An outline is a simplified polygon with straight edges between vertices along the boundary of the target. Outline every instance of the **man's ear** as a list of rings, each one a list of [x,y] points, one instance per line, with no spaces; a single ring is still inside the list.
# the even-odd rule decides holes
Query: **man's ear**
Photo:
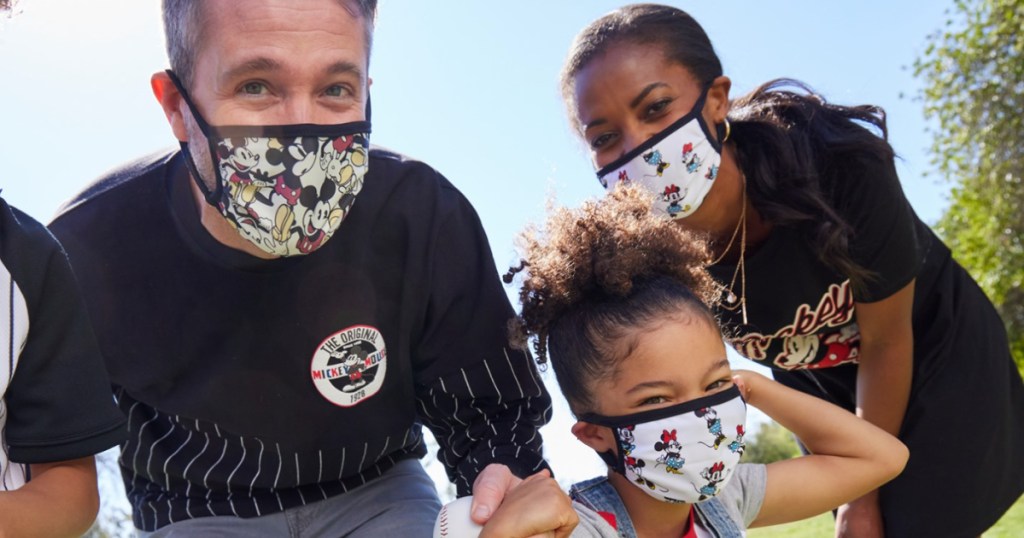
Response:
[[[603,452],[614,451],[617,445],[614,435],[610,428],[593,424],[588,422],[578,421],[572,426],[571,431],[576,438],[594,450],[599,453]]]
[[[151,87],[154,95],[163,109],[175,137],[182,142],[187,142],[188,139],[183,110],[186,106],[180,92],[171,80],[169,75],[164,70],[151,75]]]
[[[715,78],[710,87],[707,96],[703,112],[710,125],[717,125],[724,122],[729,109],[729,94],[731,87],[731,80],[725,76],[720,76]]]

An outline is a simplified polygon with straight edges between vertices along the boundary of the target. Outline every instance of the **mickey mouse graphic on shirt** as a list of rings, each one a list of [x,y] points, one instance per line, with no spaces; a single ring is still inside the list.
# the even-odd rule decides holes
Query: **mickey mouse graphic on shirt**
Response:
[[[311,379],[316,390],[328,401],[341,407],[351,407],[371,397],[380,390],[385,378],[387,362],[387,355],[383,337],[377,329],[369,325],[354,325],[330,335],[317,348],[313,356],[310,367]]]

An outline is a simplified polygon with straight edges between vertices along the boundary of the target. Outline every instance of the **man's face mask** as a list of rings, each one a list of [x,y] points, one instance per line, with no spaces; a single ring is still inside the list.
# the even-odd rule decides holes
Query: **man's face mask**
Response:
[[[721,144],[713,138],[701,113],[708,93],[705,89],[690,112],[621,157],[597,171],[597,176],[602,185],[610,192],[617,184],[633,182],[641,184],[656,196],[654,207],[655,213],[662,213],[674,218],[685,218],[698,209],[716,179],[721,161]]]
[[[360,192],[369,162],[368,153],[370,120],[331,125],[304,124],[273,126],[212,126],[204,120],[183,86],[173,72],[168,72],[208,142],[216,184],[211,191],[201,177],[186,142],[181,143],[185,160],[206,201],[217,209],[243,237],[267,253],[279,256],[290,256],[307,254],[319,248],[333,235],[349,212],[356,196]]]
[[[673,503],[697,503],[717,495],[730,479],[744,449],[744,428],[746,406],[737,387],[681,404],[625,416],[609,417],[593,414],[582,415],[579,420],[611,428],[617,439],[617,457],[610,452],[599,454],[612,469],[623,475],[634,485],[658,500]]]

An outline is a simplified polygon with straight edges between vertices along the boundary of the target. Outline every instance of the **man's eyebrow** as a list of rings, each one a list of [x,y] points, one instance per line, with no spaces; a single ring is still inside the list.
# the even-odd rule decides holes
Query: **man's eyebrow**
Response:
[[[327,68],[326,73],[331,75],[350,74],[356,75],[361,83],[365,80],[365,74],[362,66],[346,61],[340,61],[332,64]]]
[[[222,76],[223,80],[232,80],[246,76],[255,73],[274,71],[281,69],[281,64],[275,60],[265,57],[258,57],[246,61],[224,72]]]

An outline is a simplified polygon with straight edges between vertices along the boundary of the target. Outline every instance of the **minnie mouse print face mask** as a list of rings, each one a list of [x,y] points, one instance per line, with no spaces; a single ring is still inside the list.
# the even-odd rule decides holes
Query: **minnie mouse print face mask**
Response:
[[[617,456],[609,452],[599,454],[612,469],[623,475],[635,486],[656,499],[672,503],[697,503],[717,495],[731,478],[745,446],[743,439],[746,407],[738,388],[733,387],[724,391],[676,405],[628,415],[613,417],[591,414],[580,415],[579,420],[608,427],[614,432],[617,442]]]
[[[618,183],[637,182],[656,195],[654,211],[675,218],[685,218],[696,211],[715,182],[721,161],[721,145],[712,135],[701,113],[708,93],[705,89],[690,112],[621,157],[597,171],[597,177],[606,190],[611,191]]]
[[[269,254],[280,256],[305,255],[319,248],[333,235],[349,212],[362,186],[369,162],[368,154],[370,121],[360,121],[334,125],[212,126],[204,120],[183,86],[173,72],[168,72],[208,142],[216,183],[213,191],[204,183],[186,143],[181,144],[186,163],[209,204],[216,208],[244,238]]]

